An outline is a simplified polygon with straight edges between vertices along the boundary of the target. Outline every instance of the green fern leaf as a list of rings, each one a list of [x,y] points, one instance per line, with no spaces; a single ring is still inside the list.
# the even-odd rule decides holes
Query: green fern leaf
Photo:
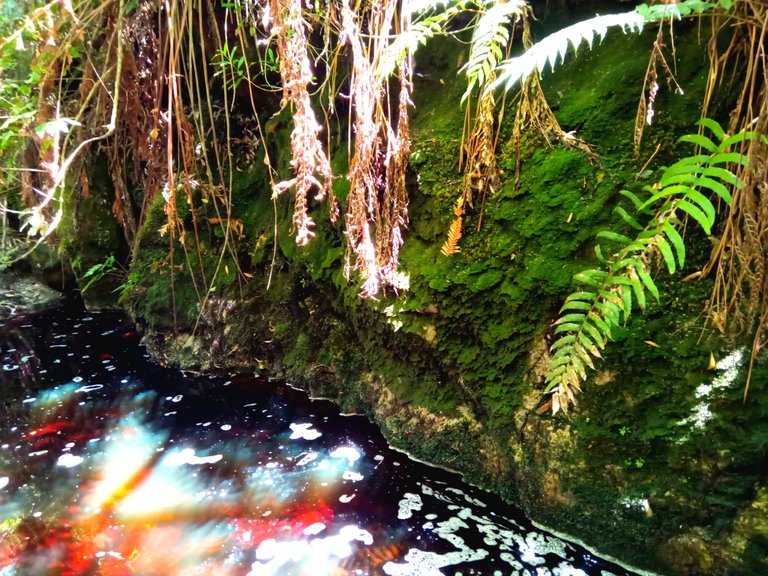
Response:
[[[621,244],[628,245],[633,243],[632,239],[624,235],[610,231],[602,231],[597,233],[597,238],[603,238],[617,242]]]
[[[632,201],[637,211],[642,211],[643,202],[637,195],[632,192],[628,190],[621,190],[619,193]]]
[[[566,303],[574,300],[589,301],[597,299],[597,294],[592,292],[584,291],[578,291],[570,294],[566,299]]]
[[[574,280],[583,284],[597,288],[601,287],[608,274],[602,270],[591,269],[578,273],[574,276]]]
[[[697,221],[702,228],[708,235],[711,234],[711,224],[707,216],[699,207],[685,200],[681,200],[674,205],[685,212],[695,220]],[[674,268],[670,267],[670,273],[674,273]]]
[[[549,351],[553,353],[556,349],[565,349],[576,340],[576,336],[573,334],[569,334],[571,335],[566,335],[559,338],[552,344]],[[569,348],[572,349],[572,347]]]
[[[659,236],[656,243],[661,253],[666,264],[670,274],[674,274],[675,270],[675,263],[674,256],[672,252],[671,248],[667,242],[663,237]],[[685,201],[683,201],[679,204],[681,204]],[[689,206],[695,207],[689,204]]]
[[[576,313],[571,313],[563,316],[554,323],[557,325],[562,324],[568,322],[580,322],[584,320],[586,314]]]
[[[624,325],[628,322],[631,314],[632,304],[632,292],[629,288],[621,291],[622,301],[622,308],[624,316]]]
[[[742,131],[723,139],[718,149],[720,151],[725,151],[731,146],[747,141],[753,140],[756,132],[750,131]]]
[[[731,207],[732,201],[732,197],[727,187],[720,182],[706,177],[699,177],[694,180],[693,184],[701,188],[707,188],[711,190],[727,203],[726,204]]]
[[[679,195],[686,196],[693,191],[690,187],[682,184],[673,184],[675,185],[666,186],[659,190],[644,203],[643,207],[646,207],[656,203],[659,200],[670,196]]]
[[[580,324],[574,323],[563,323],[565,324],[560,324],[555,327],[554,333],[557,334],[563,332],[576,332],[580,329]]]
[[[685,259],[685,246],[682,238],[676,229],[667,221],[662,224],[662,229],[677,253],[677,259],[681,270],[683,268]],[[658,301],[658,291],[655,295]]]
[[[743,187],[743,183],[737,176],[727,169],[715,166],[710,166],[705,168],[701,171],[701,175],[707,177],[712,177],[717,178],[735,187],[739,188]]]
[[[587,316],[589,321],[593,322],[601,332],[607,339],[611,339],[611,326],[598,314],[594,311],[591,311]]]
[[[607,337],[605,337],[603,333],[594,326],[588,322],[584,322],[582,332],[588,332],[591,339],[600,349],[604,348],[607,341]]]
[[[710,228],[714,224],[716,216],[716,211],[714,206],[708,198],[699,191],[691,188],[686,195],[686,199],[690,200],[696,204],[706,216]]]
[[[699,134],[689,134],[681,136],[678,140],[678,142],[689,142],[712,153],[716,153],[718,150],[718,145],[709,138]]]
[[[660,295],[658,289],[652,279],[650,275],[645,271],[643,263],[637,260],[635,267],[638,276],[648,290],[654,297],[657,301],[660,301]]]
[[[621,310],[616,303],[608,300],[604,300],[596,305],[596,307],[607,321],[608,321],[613,325],[617,326],[621,324],[620,317]]]
[[[587,302],[575,300],[564,303],[559,313],[561,313],[567,310],[579,310],[588,311],[592,309],[593,305]]]
[[[590,355],[583,347],[577,347],[576,352],[579,356],[590,369],[594,370],[595,368],[594,364]]]
[[[725,134],[724,130],[719,123],[712,119],[708,118],[703,118],[696,122],[698,123],[696,124],[708,128],[718,139],[718,140],[722,141]]]
[[[615,206],[614,210],[624,221],[633,228],[637,230],[643,230],[643,226],[639,224],[635,218],[628,213],[627,213],[625,209],[620,206]]]
[[[631,285],[637,302],[641,309],[641,310],[645,310],[646,306],[646,298],[644,290],[639,277],[632,277],[631,280]]]
[[[720,152],[711,157],[708,162],[710,165],[726,163],[731,163],[746,166],[748,163],[749,159],[747,155],[736,152]]]
[[[597,351],[597,348],[588,335],[583,331],[579,331],[577,334],[577,338],[580,343],[585,347],[585,349],[594,355],[593,350]]]

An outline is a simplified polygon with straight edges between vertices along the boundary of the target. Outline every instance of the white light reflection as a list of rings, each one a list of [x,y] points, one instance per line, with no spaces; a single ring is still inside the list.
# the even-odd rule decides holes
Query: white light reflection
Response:
[[[68,468],[72,468],[77,466],[83,462],[85,458],[78,456],[76,456],[70,453],[66,453],[59,457],[57,461],[57,465]]]
[[[336,535],[304,541],[278,541],[273,538],[262,540],[256,551],[256,560],[251,567],[248,576],[270,576],[288,574],[299,575],[308,575],[331,574],[338,570],[339,562],[353,553],[351,543],[357,541],[365,545],[372,545],[373,538],[370,532],[353,525],[342,527]]]
[[[163,444],[165,437],[159,433],[146,429],[136,416],[131,414],[124,417],[119,429],[115,431],[109,441],[105,440],[106,448],[98,463],[101,478],[87,495],[85,499],[85,506],[93,510],[99,510],[106,504],[114,500],[115,496],[124,492],[142,473],[151,464],[157,449]]]
[[[316,430],[312,429],[312,423],[301,423],[297,424],[291,423],[289,426],[292,432],[290,439],[297,439],[314,440],[322,436],[322,434]]]

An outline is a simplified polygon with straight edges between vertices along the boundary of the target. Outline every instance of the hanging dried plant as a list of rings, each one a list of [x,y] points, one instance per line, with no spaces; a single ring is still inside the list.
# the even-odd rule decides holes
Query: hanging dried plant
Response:
[[[291,136],[293,178],[274,184],[273,193],[277,195],[290,188],[295,189],[295,200],[293,220],[297,244],[306,245],[314,234],[314,222],[308,214],[307,201],[310,191],[315,190],[315,199],[321,200],[328,196],[331,204],[331,218],[335,221],[336,211],[332,188],[332,169],[319,138],[322,128],[316,119],[312,108],[308,88],[313,76],[308,53],[307,26],[302,16],[302,0],[271,0],[271,14],[273,30],[277,37],[277,49],[283,86],[283,106],[290,105],[294,108],[294,127]]]

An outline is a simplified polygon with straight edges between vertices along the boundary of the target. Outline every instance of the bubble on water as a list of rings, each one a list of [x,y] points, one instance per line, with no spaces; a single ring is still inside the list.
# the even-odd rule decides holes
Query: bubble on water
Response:
[[[9,483],[10,481],[8,477],[0,477],[0,490],[5,488]]]
[[[179,394],[171,398],[171,401],[175,403],[176,403],[180,402],[183,398],[183,395]]]
[[[219,454],[208,456],[196,456],[194,450],[190,448],[187,448],[180,451],[174,451],[169,453],[164,459],[163,464],[169,466],[180,466],[186,464],[194,465],[211,464],[217,463],[223,458],[223,454]]]
[[[313,424],[309,423],[301,423],[297,424],[291,423],[289,426],[292,432],[290,439],[298,439],[313,440],[318,438],[323,435],[316,430],[312,429]]]
[[[317,522],[307,527],[303,530],[303,534],[308,535],[315,535],[320,533],[326,528],[325,524],[321,522]]]
[[[398,519],[402,520],[411,518],[414,511],[419,511],[422,507],[422,501],[419,495],[411,493],[405,493],[403,498],[398,504]]]
[[[85,460],[82,457],[74,455],[70,453],[66,453],[59,457],[57,463],[58,466],[62,466],[68,468],[72,468],[80,464]]]
[[[74,391],[77,392],[81,392],[86,393],[98,390],[103,388],[104,386],[100,384],[95,384],[93,385],[89,385],[83,386]]]
[[[351,471],[345,471],[341,477],[345,480],[349,480],[353,482],[356,482],[364,479],[364,478],[361,474]]]
[[[355,448],[351,446],[343,446],[337,448],[330,453],[331,458],[346,458],[349,462],[351,464],[357,461],[361,456],[360,452]]]
[[[229,424],[225,424],[220,427],[222,431],[227,431],[231,430],[232,426]]]
[[[82,381],[84,379],[80,376],[76,376],[72,378],[72,380],[73,382],[78,383]]]
[[[342,503],[348,503],[354,499],[355,495],[355,494],[348,495],[344,494],[346,495],[341,495],[338,500]]]

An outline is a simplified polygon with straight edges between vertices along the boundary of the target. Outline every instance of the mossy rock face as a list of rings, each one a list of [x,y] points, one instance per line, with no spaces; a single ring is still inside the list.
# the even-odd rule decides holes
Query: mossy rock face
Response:
[[[103,264],[110,256],[117,262],[124,262],[128,252],[128,248],[124,233],[113,212],[114,188],[105,158],[100,155],[92,159],[89,165],[83,168],[87,173],[89,183],[87,196],[78,184],[71,184],[64,192],[63,218],[55,233],[60,239],[59,247],[62,254],[70,261],[78,287],[82,289],[88,287],[82,295],[86,305],[92,308],[116,307],[118,298],[117,292],[123,281],[122,275],[114,273],[105,275],[98,281],[89,286],[89,277],[85,276],[91,267]]]
[[[462,44],[436,40],[417,54],[420,76],[414,94],[409,231],[401,255],[401,270],[408,279],[409,289],[365,302],[343,274],[343,230],[328,220],[326,204],[310,205],[317,233],[308,247],[297,247],[289,227],[293,201],[285,194],[272,203],[269,179],[258,165],[234,173],[233,216],[243,227],[228,253],[209,206],[198,197],[178,208],[188,234],[186,246],[159,233],[166,221],[162,196],[155,197],[142,229],[125,302],[137,319],[154,334],[155,352],[178,364],[269,370],[376,421],[393,444],[419,457],[463,471],[470,479],[522,505],[532,517],[629,563],[671,574],[759,572],[764,566],[766,543],[764,508],[768,460],[768,360],[758,357],[746,402],[742,397],[748,353],[740,341],[729,345],[704,329],[701,310],[711,288],[707,282],[682,283],[660,271],[655,276],[663,297],[614,333],[597,371],[590,375],[575,411],[555,416],[539,413],[552,326],[575,272],[594,265],[595,236],[602,229],[622,230],[613,208],[624,201],[618,191],[653,184],[658,166],[692,150],[673,143],[680,134],[694,131],[706,76],[705,47],[696,45],[696,29],[677,26],[678,78],[686,94],[662,93],[656,101],[656,117],[636,158],[632,146],[634,121],[647,59],[655,34],[611,34],[601,44],[567,57],[565,66],[544,75],[543,88],[563,128],[592,144],[597,160],[559,143],[550,144],[530,129],[522,140],[519,179],[515,182],[516,157],[509,108],[501,127],[496,159],[503,172],[499,188],[466,212],[460,252],[448,258],[439,253],[463,185],[458,163],[463,123],[461,79],[445,69],[464,58]],[[283,112],[266,128],[283,147],[271,149],[273,165],[288,170],[290,122]],[[711,246],[708,239],[690,232],[687,274],[706,260]],[[348,154],[342,146],[332,154],[334,169],[342,175]],[[190,242],[193,214],[199,225],[199,246]],[[334,182],[340,199],[349,191],[342,176]],[[659,144],[661,151],[648,169],[643,165]],[[710,353],[721,363],[715,371],[707,371]]]

